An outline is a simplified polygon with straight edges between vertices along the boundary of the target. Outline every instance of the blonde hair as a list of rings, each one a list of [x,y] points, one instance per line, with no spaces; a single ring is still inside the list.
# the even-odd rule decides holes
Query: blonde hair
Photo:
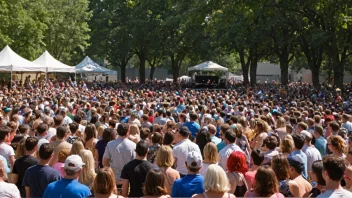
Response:
[[[157,153],[157,155],[155,159],[156,160],[156,164],[160,167],[172,167],[174,163],[173,151],[172,151],[171,147],[163,145],[163,146],[160,147]]]
[[[205,160],[207,160],[211,163],[216,164],[218,161],[218,153],[217,146],[212,142],[210,142],[206,144],[203,150]]]
[[[229,181],[227,176],[224,170],[219,166],[215,164],[211,164],[207,169],[204,179],[204,187],[206,191],[221,192],[227,192],[230,190],[229,185]]]
[[[105,128],[104,126],[100,126],[97,128],[98,136],[98,137],[102,138],[103,134],[103,132]]]
[[[95,170],[95,163],[93,155],[91,151],[89,150],[82,150],[79,154],[85,164],[85,166],[82,170],[78,179],[79,182],[89,187],[93,182],[95,178],[96,175]]]
[[[84,150],[85,149],[84,146],[83,142],[79,140],[75,140],[77,141],[74,141],[71,148],[70,155],[79,155],[80,151]]]
[[[292,137],[291,135],[287,135],[281,140],[280,149],[281,153],[291,153],[293,150],[295,146],[294,147],[294,142]]]
[[[140,131],[137,125],[135,124],[131,124],[129,128],[130,135],[136,135],[136,134],[140,135]]]
[[[284,118],[280,117],[279,117],[276,122],[278,122],[276,124],[276,128],[281,128],[286,127],[286,124]]]

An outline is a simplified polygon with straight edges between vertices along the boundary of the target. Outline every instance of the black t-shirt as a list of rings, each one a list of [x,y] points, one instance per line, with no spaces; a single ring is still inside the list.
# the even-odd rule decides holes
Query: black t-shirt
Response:
[[[14,164],[13,171],[14,174],[18,174],[18,180],[16,184],[16,185],[20,191],[22,197],[25,197],[25,189],[22,185],[23,180],[25,173],[28,168],[37,164],[39,160],[36,157],[28,155],[26,155],[16,160]]]
[[[148,172],[155,167],[153,164],[145,160],[141,160],[135,159],[125,165],[121,173],[121,179],[128,179],[130,184],[130,192],[128,196],[129,197],[142,197],[143,195],[143,186]]]

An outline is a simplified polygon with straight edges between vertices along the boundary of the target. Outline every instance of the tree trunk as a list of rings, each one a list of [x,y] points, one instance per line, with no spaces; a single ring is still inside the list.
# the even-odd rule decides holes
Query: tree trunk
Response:
[[[288,61],[289,63],[288,58],[289,57],[285,58],[287,57],[283,57],[281,58],[280,59],[281,76],[281,84],[283,85],[287,85],[288,83]]]
[[[320,64],[319,66],[315,65],[313,66],[311,66],[312,80],[313,86],[318,87],[319,87],[320,81],[319,83],[320,68]]]
[[[171,59],[173,78],[173,82],[176,83],[177,83],[177,82],[179,75],[179,68],[180,70],[178,63],[177,59],[176,61],[174,55],[173,55],[170,57]]]
[[[253,88],[256,85],[257,81],[256,82],[257,68],[257,56],[254,54],[256,53],[252,54],[250,64],[250,83]]]
[[[338,88],[343,89],[343,84],[344,72],[344,68],[343,63],[342,63],[335,58],[333,60],[333,64],[334,80],[334,85]]]
[[[126,64],[122,65],[120,65],[121,71],[121,80],[124,84],[126,81]]]
[[[241,66],[243,78],[243,85],[246,86],[249,84],[249,61],[245,62],[245,55],[243,50],[239,50],[239,54],[240,58]]]
[[[155,70],[156,68],[154,63],[152,66],[151,64],[150,74],[149,78],[151,79],[149,80],[153,80]]]
[[[145,69],[146,57],[146,53],[144,49],[142,48],[139,55],[140,62],[139,73],[140,73],[140,77],[139,82],[142,84],[146,83],[145,82]]]

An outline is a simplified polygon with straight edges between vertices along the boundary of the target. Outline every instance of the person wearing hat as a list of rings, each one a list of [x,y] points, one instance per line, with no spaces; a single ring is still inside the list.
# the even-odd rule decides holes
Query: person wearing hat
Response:
[[[204,184],[204,177],[199,174],[200,168],[201,170],[203,160],[202,159],[202,155],[196,151],[192,151],[187,154],[186,158],[185,165],[187,169],[187,175],[175,181],[173,185],[172,190],[171,196],[174,197],[190,197],[194,195],[195,194],[201,194],[205,192],[203,182]]]
[[[185,164],[187,158],[187,154],[190,152],[194,151],[199,153],[200,155],[201,153],[198,145],[189,140],[190,133],[189,129],[186,127],[181,127],[177,132],[175,137],[175,141],[176,143],[174,148],[173,149],[173,154],[175,159],[176,169],[180,174],[181,178],[187,175],[188,171],[187,167]]]
[[[305,143],[302,149],[302,151],[306,154],[307,158],[307,170],[309,175],[311,174],[313,162],[317,161],[322,159],[322,157],[318,149],[316,149],[314,145],[311,142],[313,138],[312,134],[309,132],[305,130],[301,131],[301,133],[305,138]]]
[[[59,198],[68,197],[66,198],[73,197],[87,197],[91,195],[90,189],[85,185],[78,182],[78,178],[85,164],[79,155],[70,155],[65,161],[65,163],[63,168],[65,172],[65,176],[61,180],[50,183],[46,188],[44,194],[43,198],[55,198],[55,197]]]
[[[290,166],[289,171],[290,176],[291,180],[288,184],[289,184],[290,190],[293,195],[293,197],[303,197],[305,194],[310,192],[312,188],[311,184],[304,178],[302,177],[302,173],[304,169],[304,166],[301,160],[298,156],[294,156],[292,157],[288,157],[288,161]]]

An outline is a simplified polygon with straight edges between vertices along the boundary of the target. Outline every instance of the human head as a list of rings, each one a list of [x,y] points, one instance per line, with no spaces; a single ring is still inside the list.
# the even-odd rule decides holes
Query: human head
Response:
[[[305,143],[309,144],[312,140],[313,139],[313,135],[309,132],[305,130],[303,130],[302,132],[301,130],[301,135],[303,135],[305,139]]]
[[[203,162],[201,154],[198,153],[194,151],[192,151],[187,154],[186,161],[185,163],[187,168],[190,173],[198,173],[200,170],[202,166],[202,162]]]
[[[219,166],[215,164],[211,164],[213,165],[208,166],[207,170],[205,174],[204,181],[204,187],[206,191],[210,191],[215,192],[224,193],[229,191],[229,181],[224,170]]]
[[[86,142],[91,139],[94,138],[98,137],[97,136],[97,133],[96,128],[94,124],[91,123],[89,124],[85,127],[84,135],[85,139],[85,143]]]
[[[291,153],[293,150],[295,148],[293,139],[291,135],[286,135],[281,141],[280,147],[280,151],[283,153]]]
[[[289,157],[287,158],[290,166],[290,176],[293,177],[298,174],[299,175],[301,175],[304,169],[304,164],[297,158],[299,157],[294,156],[293,157]]]
[[[211,142],[211,137],[207,130],[206,129],[202,129],[197,133],[196,138],[196,143],[199,147],[201,151],[201,152],[203,156],[203,150],[205,145],[209,142]]]
[[[79,127],[79,125],[77,123],[73,122],[74,123],[70,123],[69,126],[70,131],[72,136],[74,136],[74,135],[77,131]]]
[[[210,142],[206,144],[203,150],[204,158],[204,160],[206,160],[211,163],[216,164],[218,161],[218,151],[216,145],[212,142]]]
[[[318,161],[314,161],[312,165],[312,175],[311,173],[312,180],[316,182],[320,185],[325,186],[326,184],[325,180],[324,179],[322,174],[323,170],[323,161],[321,160],[316,160]]]
[[[152,138],[150,139],[152,139],[152,143],[155,144],[160,144],[161,145],[163,141],[163,138],[161,133],[157,132],[156,132],[152,134]]]
[[[142,140],[138,142],[136,146],[136,151],[135,149],[137,156],[141,157],[145,157],[147,154],[149,149],[148,145],[144,140],[143,142]]]
[[[329,126],[333,132],[338,132],[340,129],[340,127],[338,123],[334,121],[332,122],[331,123],[330,121]]]
[[[182,127],[178,130],[177,131],[175,141],[176,139],[176,143],[188,138],[190,134],[190,132],[188,128],[189,127],[182,126],[184,127]]]
[[[334,153],[336,152],[341,154],[343,153],[347,153],[348,147],[344,139],[338,135],[331,135],[327,140],[327,145],[330,151],[332,151]]]
[[[273,156],[273,157],[271,161],[271,167],[275,173],[278,180],[285,180],[290,178],[290,174],[289,170],[290,166],[288,161],[286,157],[284,155],[280,154]]]
[[[336,182],[340,182],[343,177],[346,167],[345,163],[343,158],[336,156],[332,155],[328,155],[323,158],[323,175],[322,173],[324,180],[328,183],[329,181]]]
[[[174,142],[175,138],[175,133],[174,133],[170,131],[169,131],[165,133],[164,136],[163,141],[163,145],[170,145]]]
[[[93,185],[93,190],[95,194],[109,195],[110,194],[116,189],[116,185],[114,173],[110,167],[105,167],[101,169],[98,169],[97,174],[94,180]]]
[[[165,182],[165,176],[163,172],[159,169],[151,169],[148,173],[146,177],[145,184],[143,192],[145,196],[158,196],[167,195],[168,192],[166,191]]]
[[[278,142],[276,138],[272,136],[267,136],[263,141],[263,145],[266,149],[270,150],[274,150],[276,147],[278,143]]]
[[[279,117],[276,121],[276,128],[282,128],[286,127],[286,123],[284,118],[283,117]]]
[[[227,144],[229,144],[234,143],[236,139],[236,135],[233,131],[233,130],[230,129],[228,130],[224,133],[224,139]]]
[[[120,123],[122,124],[119,124],[117,128],[117,132],[120,137],[126,137],[128,133],[128,125],[126,124]]]
[[[278,181],[274,172],[271,168],[270,166],[264,165],[265,166],[261,166],[257,171],[255,178],[256,186],[255,184],[254,191],[255,191],[257,196],[260,197],[268,197],[278,192],[279,190],[279,186]]]
[[[83,142],[81,140],[77,140],[75,141],[74,141],[71,148],[70,155],[77,155],[81,152],[80,151],[85,149],[84,146]]]
[[[159,149],[156,156],[155,160],[157,165],[160,167],[172,167],[174,163],[174,159],[172,150],[170,146],[168,146],[162,145]]]
[[[61,149],[58,153],[58,162],[63,163],[64,163],[67,158],[68,157],[70,153],[70,149]]]
[[[303,122],[300,122],[297,124],[296,133],[299,133],[303,130],[307,130],[308,129],[308,125],[307,124]]]
[[[38,138],[34,137],[28,137],[25,141],[25,150],[28,152],[35,150],[37,150],[38,140]]]
[[[30,128],[27,124],[21,124],[18,129],[21,134],[27,134],[29,132]]]
[[[37,126],[37,131],[40,136],[45,136],[47,133],[48,129],[48,125],[46,123],[42,123]]]
[[[139,136],[140,132],[139,129],[137,125],[138,124],[131,124],[129,127],[129,132],[131,135],[135,135],[138,134]]]
[[[296,149],[301,150],[303,148],[305,141],[305,139],[303,135],[299,134],[293,134],[292,136],[294,144]]]
[[[264,154],[258,149],[254,149],[256,150],[252,150],[251,155],[251,159],[254,165],[260,166],[264,160]]]
[[[51,159],[54,149],[54,148],[51,144],[47,143],[45,143],[41,145],[39,149],[39,158],[42,160],[47,160]]]
[[[324,131],[322,126],[316,125],[314,128],[314,136],[316,139],[319,138],[319,137],[324,135]]]
[[[0,142],[4,142],[8,136],[11,130],[10,127],[5,126],[1,126],[0,129]]]
[[[65,161],[64,168],[66,175],[67,176],[71,177],[78,178],[79,175],[82,169],[85,165],[85,164],[82,160],[82,158],[78,155],[70,155]]]
[[[55,127],[56,126],[60,126],[61,125],[63,121],[63,117],[61,115],[57,115],[53,118],[54,120]]]
[[[63,126],[59,126],[57,129],[56,136],[58,139],[65,139],[65,136],[66,138],[69,134],[70,133],[69,128]]]
[[[111,128],[105,128],[103,132],[102,139],[104,142],[108,142],[114,140],[116,137],[116,130]]]
[[[248,167],[246,155],[242,152],[238,151],[233,151],[228,158],[227,163],[227,168],[229,172],[239,172],[244,174],[248,171]]]

